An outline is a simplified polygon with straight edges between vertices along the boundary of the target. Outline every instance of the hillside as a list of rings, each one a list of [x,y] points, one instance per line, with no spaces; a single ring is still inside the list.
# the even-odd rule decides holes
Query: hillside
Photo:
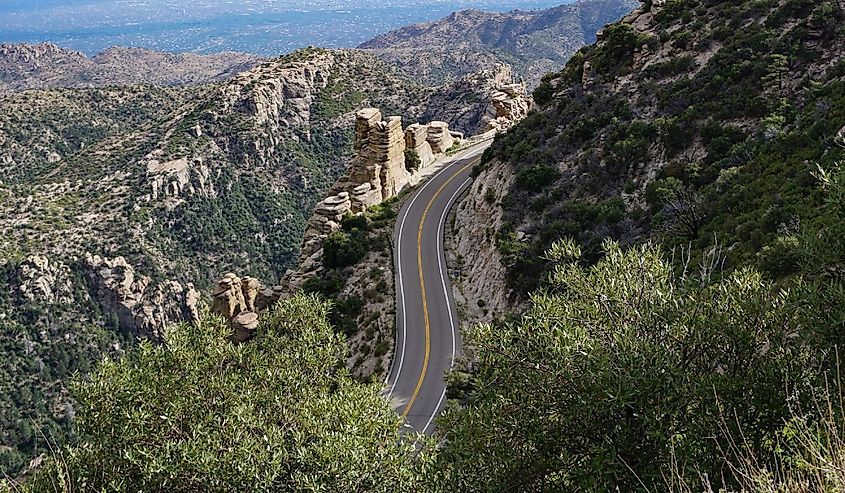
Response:
[[[484,115],[471,107],[489,105],[488,85],[466,100],[455,97],[434,98],[447,88],[426,88],[370,54],[358,51],[309,49],[268,61],[223,83],[181,87],[127,86],[14,92],[0,98],[0,232],[6,239],[0,248],[0,277],[5,358],[0,375],[1,386],[18,390],[2,394],[2,470],[15,472],[46,445],[38,433],[48,430],[60,444],[68,437],[73,408],[64,382],[76,370],[84,372],[105,352],[120,353],[136,336],[160,339],[169,323],[197,318],[201,300],[221,274],[232,271],[259,278],[273,285],[296,263],[309,215],[352,160],[356,110],[374,105],[414,123],[424,112],[433,118],[466,113]],[[462,130],[482,123],[464,119]]]
[[[204,55],[189,53],[168,53],[140,48],[112,47],[90,58],[81,53],[59,47],[50,43],[35,44],[0,44],[0,93],[30,89],[99,87],[113,85],[142,84],[153,84],[163,86],[207,83],[224,80],[240,72],[252,68],[262,60],[258,57],[241,53],[223,53]]]
[[[470,357],[450,380],[455,406],[439,423],[444,449],[439,453],[440,490],[499,491],[843,491],[843,476],[830,473],[843,456],[840,356],[844,322],[845,160],[845,5],[837,1],[777,0],[765,1],[655,0],[599,33],[596,44],[580,50],[562,71],[547,75],[535,92],[536,111],[491,146],[453,218],[451,247],[466,319],[494,322],[466,329]]]
[[[533,89],[544,74],[557,70],[581,47],[594,41],[596,32],[609,22],[617,20],[632,10],[639,3],[634,0],[583,0],[578,2],[544,10],[520,11],[497,13],[474,10],[460,11],[438,21],[404,27],[368,41],[359,46],[400,67],[416,78],[432,83],[442,83],[503,62],[511,65]]]
[[[830,145],[845,124],[841,32],[842,7],[834,2],[812,3],[793,0],[785,2],[746,2],[736,6],[706,2],[666,2],[650,11],[633,14],[601,32],[597,43],[578,52],[563,71],[547,75],[535,93],[538,111],[492,147],[477,178],[496,195],[495,207],[469,199],[460,206],[484,216],[476,224],[471,212],[460,217],[478,234],[464,240],[468,246],[481,240],[492,247],[482,251],[507,267],[507,287],[500,276],[490,297],[501,300],[507,293],[528,293],[537,287],[545,268],[541,255],[560,236],[575,236],[594,262],[606,237],[629,244],[652,238],[675,252],[692,247],[684,256],[695,266],[715,247],[728,271],[752,264],[777,277],[791,274],[798,259],[790,238],[817,219],[820,196],[813,176],[818,166],[829,167],[844,157],[842,147]],[[479,270],[477,280],[501,275]],[[489,227],[497,231],[495,237],[480,237]]]

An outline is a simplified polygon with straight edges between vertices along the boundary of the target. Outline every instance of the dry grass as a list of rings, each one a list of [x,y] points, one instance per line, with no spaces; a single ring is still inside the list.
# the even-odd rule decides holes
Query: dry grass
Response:
[[[834,389],[828,384],[822,397],[818,399],[813,415],[823,417],[815,422],[809,421],[804,414],[796,413],[790,421],[785,424],[780,434],[780,441],[773,449],[774,460],[766,460],[754,454],[744,437],[734,437],[724,449],[720,450],[725,459],[725,473],[738,484],[730,485],[724,478],[711,478],[703,475],[693,478],[686,476],[679,464],[675,463],[667,478],[667,491],[674,493],[792,493],[845,492],[845,403],[840,375],[838,369]]]

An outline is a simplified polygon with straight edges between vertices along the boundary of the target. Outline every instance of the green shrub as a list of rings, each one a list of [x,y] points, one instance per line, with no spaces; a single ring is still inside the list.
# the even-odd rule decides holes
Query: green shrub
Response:
[[[341,291],[345,283],[345,280],[335,272],[331,271],[322,276],[316,276],[308,279],[304,284],[302,289],[304,293],[313,294],[320,294],[328,298],[334,297],[336,295]]]
[[[330,322],[337,332],[351,337],[358,329],[358,319],[363,309],[364,303],[359,296],[352,296],[335,299],[329,315]]]
[[[125,492],[148,491],[194,492],[263,491],[399,491],[414,485],[412,447],[405,446],[399,432],[400,421],[376,387],[353,383],[339,357],[346,352],[344,340],[333,332],[327,321],[327,306],[310,297],[298,297],[280,304],[272,313],[263,317],[256,338],[238,346],[228,341],[229,329],[221,320],[206,318],[195,327],[181,326],[168,330],[167,345],[142,344],[137,351],[118,361],[105,361],[88,381],[76,383],[74,390],[78,400],[76,422],[81,441],[38,469],[33,479],[20,486],[24,492],[69,491],[102,491]]]
[[[547,255],[555,264],[548,291],[536,293],[524,318],[510,325],[477,327],[467,336],[478,357],[469,385],[464,378],[459,393],[468,393],[462,411],[447,413],[439,423],[445,446],[439,457],[437,481],[445,492],[459,488],[478,491],[664,491],[665,473],[674,465],[730,481],[720,450],[728,450],[732,439],[741,436],[749,449],[762,453],[791,413],[791,402],[807,402],[813,395],[800,385],[813,374],[814,356],[806,345],[787,336],[802,327],[786,294],[778,292],[757,273],[743,270],[712,286],[674,277],[671,266],[654,246],[637,247],[625,252],[613,243],[606,243],[604,260],[587,269],[571,262],[581,254],[574,242],[557,243]]]
[[[363,231],[369,231],[369,221],[365,214],[347,214],[342,219],[341,225],[343,230],[348,233],[351,233],[356,230]]]
[[[623,65],[629,63],[637,44],[640,40],[636,31],[630,24],[620,23],[609,25],[604,31],[604,40],[595,51],[592,58],[592,64],[594,69],[601,73],[610,73]]]
[[[324,263],[327,268],[341,268],[353,265],[363,259],[366,254],[367,249],[361,240],[357,236],[353,236],[342,231],[338,231],[331,234],[324,240],[323,245]]]
[[[416,150],[412,149],[405,149],[405,168],[409,171],[414,172],[418,170],[421,164],[421,159],[419,155]]]
[[[520,171],[517,175],[515,184],[518,188],[536,193],[539,193],[544,188],[555,182],[559,178],[560,173],[556,167],[546,164],[537,164]]]

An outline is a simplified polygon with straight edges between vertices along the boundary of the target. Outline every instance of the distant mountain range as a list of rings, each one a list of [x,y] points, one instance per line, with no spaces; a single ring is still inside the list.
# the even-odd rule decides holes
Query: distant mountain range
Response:
[[[493,67],[500,62],[508,63],[533,89],[544,74],[558,70],[580,48],[595,41],[595,33],[606,24],[617,20],[635,8],[638,0],[584,0],[544,10],[515,10],[507,13],[466,10],[454,13],[438,21],[407,26],[377,37],[358,46],[399,67],[423,84],[434,85],[455,81],[464,76]],[[0,93],[28,89],[99,87],[129,84],[150,84],[162,86],[206,83],[225,80],[238,73],[252,68],[263,60],[261,56],[239,52],[227,52],[204,55],[192,53],[172,53],[140,48],[111,47],[93,57],[49,43],[36,44],[0,44]]]
[[[75,88],[133,84],[150,84],[164,86],[202,83],[225,80],[239,72],[247,70],[258,64],[262,59],[254,55],[232,52],[204,55],[189,53],[168,53],[139,48],[112,47],[93,57],[48,43],[36,44],[0,44],[0,92],[57,87]]]
[[[411,75],[427,83],[440,83],[490,66],[498,61],[508,63],[534,88],[544,74],[557,70],[580,48],[595,41],[597,32],[606,24],[617,20],[631,11],[640,3],[635,0],[585,0],[549,9],[503,13],[468,10],[458,12],[438,21],[407,26],[377,37],[358,46],[402,68]]]

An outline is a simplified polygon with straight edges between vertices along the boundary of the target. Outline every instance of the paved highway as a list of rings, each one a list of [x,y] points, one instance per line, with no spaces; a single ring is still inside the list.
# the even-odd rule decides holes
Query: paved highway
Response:
[[[460,153],[412,194],[399,213],[395,233],[395,261],[397,305],[397,326],[396,351],[386,382],[386,393],[396,411],[405,418],[406,426],[416,431],[430,433],[434,430],[433,421],[445,405],[445,374],[452,368],[461,348],[459,325],[444,253],[444,236],[448,213],[455,201],[469,185],[472,166],[478,162],[483,151],[489,144],[484,144]]]

